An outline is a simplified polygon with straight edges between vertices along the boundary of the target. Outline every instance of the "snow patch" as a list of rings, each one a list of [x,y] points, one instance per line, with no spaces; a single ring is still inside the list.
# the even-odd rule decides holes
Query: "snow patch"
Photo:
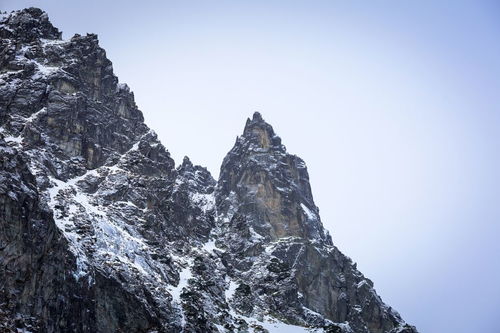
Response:
[[[214,209],[215,205],[215,198],[213,193],[208,194],[196,193],[191,193],[190,196],[192,201],[196,206],[200,207],[201,210],[206,213],[206,212]]]
[[[202,245],[201,249],[207,252],[211,253],[217,248],[215,244],[215,240],[212,239]]]
[[[37,119],[38,116],[46,112],[46,107],[43,107],[38,111],[34,113],[29,117],[25,119],[26,121],[26,123],[30,123],[36,119]]]
[[[308,220],[317,220],[317,218],[316,214],[312,211],[306,206],[302,203],[301,202],[301,207],[305,214]]]
[[[44,47],[48,46],[57,45],[59,46],[68,42],[67,40],[61,40],[63,39],[58,40],[48,39],[41,39],[42,46]]]
[[[232,280],[230,280],[229,283],[228,289],[225,290],[225,295],[226,301],[232,298],[233,298],[235,292],[238,286],[238,284]]]
[[[7,142],[12,142],[16,144],[20,144],[21,143],[23,138],[22,137],[21,135],[15,137],[13,136],[8,136],[4,137],[4,140]]]
[[[358,289],[364,286],[364,285],[368,285],[368,282],[365,280],[360,281],[357,285],[357,287]]]
[[[192,278],[192,274],[191,269],[189,265],[185,266],[187,267],[182,268],[182,269],[179,273],[179,282],[177,286],[173,287],[170,288],[170,292],[173,298],[173,301],[179,304],[181,303],[181,299],[180,297],[183,289],[188,286],[188,280]]]
[[[52,66],[48,66],[40,63],[34,60],[30,60],[30,62],[33,62],[37,67],[38,71],[34,76],[33,78],[36,79],[40,77],[47,77],[60,70],[60,68],[58,67]]]
[[[192,260],[189,260],[185,267],[183,267],[179,273],[179,281],[177,286],[172,286],[168,289],[173,298],[174,306],[179,310],[181,317],[181,321],[182,331],[184,331],[184,327],[186,323],[186,321],[181,301],[181,294],[184,288],[187,288],[190,279],[193,278],[191,268]]]

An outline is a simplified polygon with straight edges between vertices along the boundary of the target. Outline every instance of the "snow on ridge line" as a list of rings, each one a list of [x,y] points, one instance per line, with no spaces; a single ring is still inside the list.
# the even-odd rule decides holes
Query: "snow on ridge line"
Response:
[[[71,40],[67,39],[49,39],[41,38],[40,40],[42,44],[42,46],[46,46],[59,45],[67,43]]]

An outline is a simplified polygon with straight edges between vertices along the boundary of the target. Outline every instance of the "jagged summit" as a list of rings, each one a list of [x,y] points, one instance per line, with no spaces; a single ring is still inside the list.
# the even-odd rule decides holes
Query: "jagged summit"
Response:
[[[309,177],[305,164],[299,157],[287,153],[285,147],[281,144],[281,140],[275,133],[271,125],[264,121],[260,113],[256,112],[251,120],[247,120],[243,133],[225,159],[222,165],[219,180],[220,197],[225,198],[220,204],[219,211],[224,215],[226,198],[236,198],[241,201],[242,208],[239,213],[245,215],[256,232],[262,236],[274,239],[291,236],[329,241],[320,221],[317,208],[314,203],[309,183]]]
[[[261,113],[257,111],[255,111],[252,117],[253,120],[256,121],[263,121],[263,119]]]
[[[373,288],[373,283],[362,275],[353,263],[336,248],[323,227],[312,196],[305,164],[299,157],[288,153],[271,126],[257,112],[247,121],[244,131],[223,161],[219,180],[215,181],[206,168],[194,164],[186,157],[178,167],[153,131],[148,128],[130,90],[114,75],[111,62],[92,34],[63,41],[42,10],[30,8],[2,16],[0,24],[0,46],[4,55],[0,67],[0,332],[145,332],[149,333],[212,332],[260,332],[415,333],[393,309],[384,304]]]
[[[246,122],[244,130],[242,135],[239,139],[245,141],[249,149],[261,149],[265,150],[270,149],[276,149],[285,150],[285,147],[281,145],[281,140],[275,133],[272,126],[265,121],[262,116],[259,112],[254,112],[252,119],[248,118]]]
[[[61,39],[62,33],[52,25],[48,18],[48,15],[40,9],[31,7],[23,10],[15,11],[9,14],[0,14],[0,38],[15,38],[21,42],[30,42],[40,38],[56,40]]]
[[[252,118],[247,118],[246,124],[245,127],[251,126],[252,125],[256,125],[269,126],[269,125],[263,118],[260,112],[256,111],[253,114]]]
[[[269,309],[278,316],[296,324],[307,322],[329,327],[334,332],[413,332],[412,328],[403,328],[403,321],[395,311],[385,306],[373,289],[373,283],[358,272],[354,263],[333,246],[331,238],[321,223],[319,211],[314,202],[304,161],[298,157],[288,153],[270,124],[264,121],[260,113],[255,113],[252,119],[247,120],[244,131],[223,161],[215,195],[218,220],[217,237],[229,248],[227,260],[234,269],[231,278],[248,291],[247,298],[260,299],[262,308]],[[244,298],[235,300],[235,304],[246,315],[255,315],[255,310],[249,310]],[[260,275],[265,270],[273,273]],[[348,322],[347,326],[337,325]],[[239,258],[251,258],[243,261]],[[256,295],[274,295],[269,297]]]
[[[193,167],[193,164],[188,156],[184,156],[183,159],[181,166],[183,168],[188,168]]]

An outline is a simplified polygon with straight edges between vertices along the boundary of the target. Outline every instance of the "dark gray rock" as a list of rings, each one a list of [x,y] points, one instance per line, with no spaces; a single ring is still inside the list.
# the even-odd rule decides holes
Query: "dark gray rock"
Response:
[[[254,303],[259,305],[258,309],[246,310],[246,315],[251,316],[267,313],[291,323],[313,327],[328,327],[329,331],[388,332],[403,326],[404,322],[396,312],[384,304],[373,288],[373,283],[360,273],[350,259],[342,254],[332,243],[331,238],[321,224],[318,209],[314,203],[310,187],[307,169],[304,162],[296,156],[288,154],[280,139],[259,113],[255,113],[252,119],[248,119],[242,136],[237,138],[235,145],[225,158],[222,165],[216,193],[218,220],[218,235],[228,247],[224,258],[232,270],[231,275],[239,281],[244,281]],[[237,304],[242,309],[248,309],[243,304]],[[242,301],[247,301],[248,295]]]
[[[0,16],[0,331],[73,332],[256,332],[309,329],[316,332],[402,333],[415,332],[393,309],[385,305],[373,289],[373,283],[362,275],[351,261],[338,250],[323,227],[312,195],[306,165],[299,157],[288,154],[280,139],[258,113],[248,120],[243,133],[224,160],[218,183],[204,167],[194,165],[187,157],[178,168],[154,132],[145,125],[128,86],[119,83],[96,35],[75,36],[65,41],[42,10],[30,8]]]

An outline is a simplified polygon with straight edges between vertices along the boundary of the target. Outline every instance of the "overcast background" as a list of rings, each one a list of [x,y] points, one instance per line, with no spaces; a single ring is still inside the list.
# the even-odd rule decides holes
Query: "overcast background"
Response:
[[[356,262],[361,271],[375,282],[375,287],[383,299],[423,333],[499,333],[500,310],[500,4],[494,1],[344,1],[340,2],[220,1],[14,1],[0,0],[1,10],[10,10],[33,5],[47,11],[54,25],[64,32],[63,38],[69,38],[75,33],[96,32],[121,81],[129,84],[149,126],[153,128],[179,164],[186,154],[196,163],[206,166],[216,178],[221,161],[243,129],[246,118],[257,110],[272,124],[290,152],[300,156],[307,162],[316,203],[320,208],[323,222],[332,234],[335,244]]]

